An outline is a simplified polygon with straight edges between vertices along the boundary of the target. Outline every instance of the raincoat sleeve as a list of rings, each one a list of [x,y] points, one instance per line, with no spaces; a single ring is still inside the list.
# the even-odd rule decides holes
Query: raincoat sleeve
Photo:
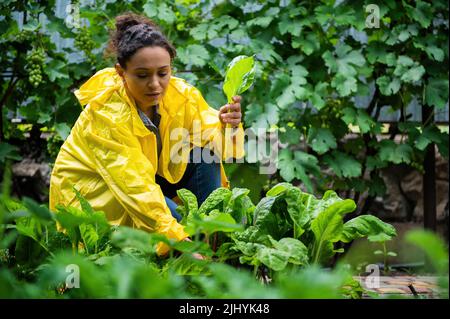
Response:
[[[132,132],[131,121],[115,122],[106,107],[98,110],[87,110],[89,119],[87,127],[82,133],[87,144],[93,155],[93,159],[97,170],[104,180],[115,197],[125,209],[137,228],[150,232],[156,232],[162,234],[171,239],[181,240],[189,236],[173,216],[166,204],[164,196],[159,186],[155,182],[155,169],[149,160],[143,153],[138,139]],[[160,244],[157,249],[158,254],[165,254],[168,250],[167,246]],[[124,107],[122,104],[114,107]]]
[[[235,129],[223,126],[219,119],[219,111],[209,106],[198,89],[192,87],[189,102],[189,108],[191,116],[189,120],[194,145],[203,147],[208,146],[220,155],[221,159],[224,161],[243,158],[245,154],[244,149],[244,132],[242,123]]]

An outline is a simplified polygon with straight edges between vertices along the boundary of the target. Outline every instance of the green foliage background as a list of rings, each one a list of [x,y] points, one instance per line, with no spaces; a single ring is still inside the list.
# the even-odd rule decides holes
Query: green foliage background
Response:
[[[0,6],[0,29],[5,30],[0,41],[0,103],[2,108],[0,160],[20,158],[14,145],[20,146],[26,138],[23,131],[30,130],[31,139],[43,130],[49,132],[47,160],[53,161],[63,140],[68,134],[81,109],[72,92],[99,69],[115,63],[102,55],[114,17],[125,11],[143,13],[157,22],[177,48],[178,56],[174,62],[175,75],[186,79],[200,89],[211,106],[217,108],[227,102],[221,88],[226,66],[236,55],[256,55],[257,65],[254,86],[243,96],[245,126],[277,131],[284,148],[280,149],[278,171],[272,176],[258,175],[257,164],[230,164],[227,169],[234,185],[247,187],[256,195],[265,183],[272,185],[283,180],[301,185],[310,192],[321,193],[330,188],[359,200],[363,196],[374,197],[385,193],[386,189],[379,170],[390,165],[405,164],[422,171],[424,151],[430,143],[436,143],[441,154],[448,159],[448,132],[442,132],[429,117],[424,124],[410,121],[411,114],[407,114],[406,107],[414,98],[421,105],[439,110],[444,108],[448,100],[448,9],[446,1],[377,1],[381,17],[379,28],[368,28],[365,21],[369,14],[365,9],[372,1],[225,1],[197,0],[153,1],[136,0],[108,3],[104,0],[71,2],[80,11],[81,27],[72,27],[65,17],[57,17],[54,11],[55,1],[5,0]],[[400,120],[385,132],[379,118],[382,108],[400,112]],[[7,115],[19,111],[34,128],[12,123]],[[73,45],[58,50],[50,35],[75,40]],[[354,97],[370,96],[370,103],[364,108],[356,107]],[[44,51],[45,61],[36,61],[29,55],[36,50]],[[42,80],[30,79],[31,69],[38,69]],[[82,61],[74,60],[73,55],[81,52]],[[21,29],[17,21],[23,22]]]

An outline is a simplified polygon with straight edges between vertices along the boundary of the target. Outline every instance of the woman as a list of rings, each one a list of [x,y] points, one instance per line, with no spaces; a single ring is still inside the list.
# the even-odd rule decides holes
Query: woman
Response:
[[[145,17],[129,13],[116,17],[116,29],[111,38],[109,47],[117,56],[116,68],[109,68],[99,71],[74,93],[84,108],[58,155],[51,177],[50,194],[50,209],[54,210],[57,204],[79,206],[73,190],[73,186],[88,200],[95,210],[104,211],[111,224],[128,226],[151,232],[157,232],[177,240],[188,240],[188,235],[179,223],[180,217],[175,210],[176,204],[172,200],[176,195],[176,189],[187,188],[196,195],[200,205],[215,188],[228,185],[221,161],[232,157],[239,158],[243,156],[243,131],[241,121],[240,96],[235,96],[233,104],[222,106],[219,111],[209,107],[198,90],[179,78],[171,76],[171,65],[176,53],[175,49],[153,22]],[[224,133],[224,127],[238,128],[231,137]],[[163,244],[158,246],[158,254],[165,254],[169,249]]]

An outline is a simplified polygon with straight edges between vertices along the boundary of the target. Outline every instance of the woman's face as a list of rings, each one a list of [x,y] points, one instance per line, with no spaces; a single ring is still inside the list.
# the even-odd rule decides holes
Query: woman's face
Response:
[[[137,106],[145,111],[146,108],[158,104],[164,95],[169,83],[171,75],[171,59],[167,50],[161,47],[144,47],[137,51],[126,64],[126,69],[124,69],[118,64],[116,64],[116,69],[119,75],[124,79],[126,87],[136,102]]]

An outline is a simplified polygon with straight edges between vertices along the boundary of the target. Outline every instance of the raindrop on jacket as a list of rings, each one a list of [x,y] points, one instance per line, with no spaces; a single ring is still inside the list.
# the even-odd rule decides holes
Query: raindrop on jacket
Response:
[[[182,227],[172,216],[160,187],[154,182],[156,173],[172,183],[177,183],[182,177],[186,169],[190,150],[195,146],[214,148],[220,155],[223,161],[229,158],[241,158],[244,154],[243,146],[244,134],[241,123],[234,138],[224,137],[224,131],[218,117],[218,111],[210,107],[197,89],[179,78],[171,77],[166,93],[160,102],[161,123],[159,127],[163,146],[158,160],[157,153],[156,135],[146,128],[139,116],[133,99],[128,95],[121,79],[114,68],[107,68],[98,72],[77,90],[75,94],[84,108],[59,153],[52,172],[50,187],[50,209],[54,211],[57,204],[81,207],[72,188],[74,186],[89,202],[95,210],[105,212],[107,218],[112,225],[123,225],[147,231],[160,233],[171,239],[181,240],[189,236]],[[221,164],[222,186],[229,187],[228,181]],[[165,254],[168,250],[167,246],[160,244],[157,249],[158,254]],[[181,128],[185,128],[189,135],[175,134]],[[178,162],[171,160],[171,156],[177,155],[184,160]],[[201,133],[193,126],[200,126]]]

